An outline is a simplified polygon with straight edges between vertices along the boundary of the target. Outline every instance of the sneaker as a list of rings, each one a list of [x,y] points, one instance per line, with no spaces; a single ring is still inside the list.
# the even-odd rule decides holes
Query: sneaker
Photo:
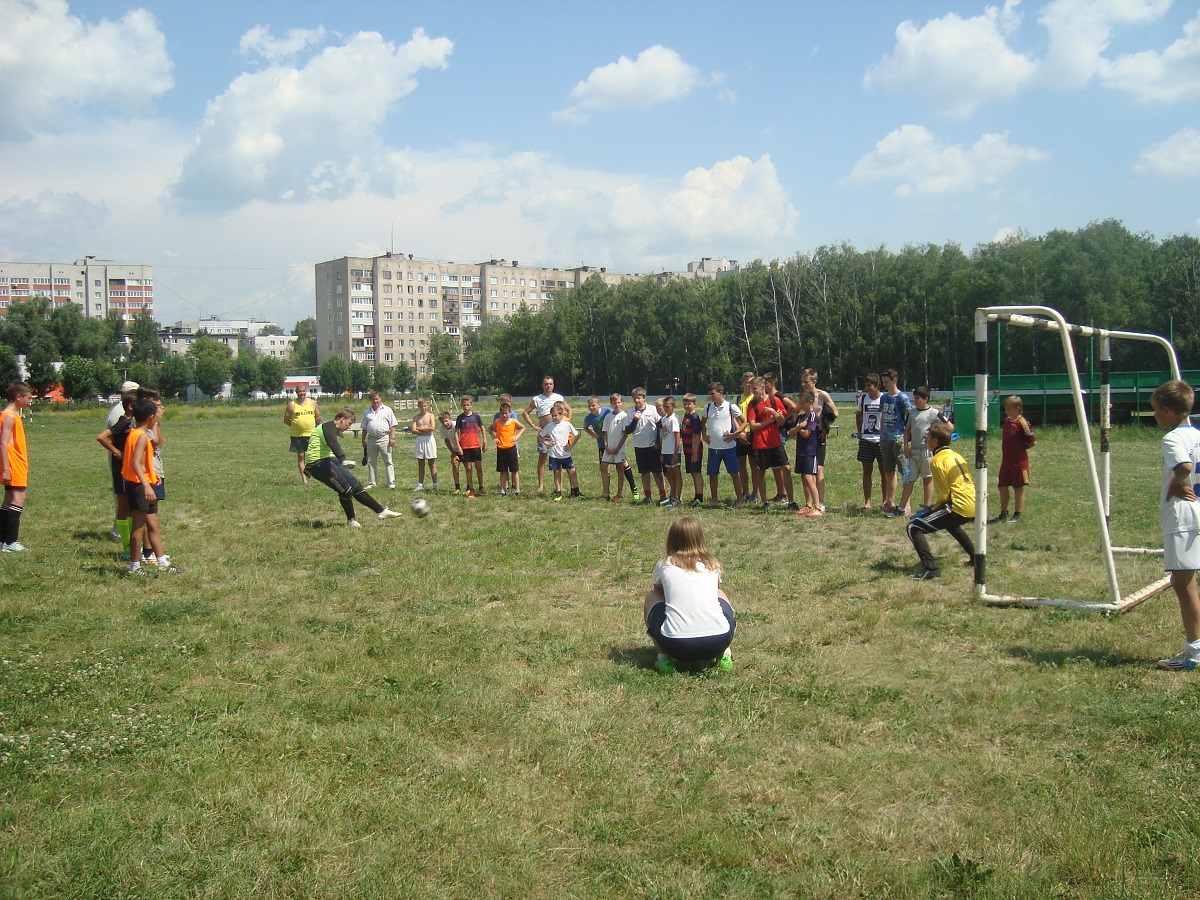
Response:
[[[886,518],[893,518],[899,513],[892,505],[884,503],[882,508],[883,514]]]
[[[612,497],[607,494],[603,494],[600,499],[605,502],[610,502],[612,501]]]
[[[1195,658],[1190,650],[1186,650],[1171,658],[1157,661],[1157,667],[1161,669],[1175,671],[1189,671],[1200,667],[1200,659]]]
[[[121,535],[115,528],[109,531],[108,538],[109,540],[118,542],[121,541]]]
[[[399,511],[394,511],[389,508],[385,507],[381,512],[377,514],[377,519],[383,520],[400,517],[402,515]]]
[[[485,488],[481,486],[477,492],[477,496],[486,496],[487,493]]]
[[[785,495],[777,493],[773,498],[771,498],[770,502],[776,504],[782,504],[787,502],[787,499]]]
[[[810,517],[821,517],[825,515],[825,511],[819,507],[817,508],[809,508],[804,514],[805,516]]]
[[[940,569],[928,569],[923,566],[919,566],[908,578],[915,580],[931,580],[940,577]]]
[[[823,502],[818,505],[819,510],[823,513],[826,511],[826,506]]]
[[[0,552],[12,553],[15,552],[27,552],[28,548],[23,545],[18,541],[5,544],[0,547]]]
[[[465,497],[472,498],[476,497],[476,493],[473,489],[469,489],[465,493]]]
[[[1008,512],[1001,512],[996,516],[988,520],[988,524],[993,524],[1004,523],[1008,521]]]
[[[640,503],[640,505],[649,505],[654,502],[652,497],[647,496],[638,501],[634,501]]]
[[[577,499],[581,500],[586,499],[579,490],[573,489],[570,494],[570,499]]]
[[[1007,520],[1008,524],[1014,524],[1019,523],[1020,519],[1020,513],[1015,513]]]
[[[733,509],[738,509],[744,506],[747,501],[740,498],[734,501],[732,505]]]
[[[702,498],[696,497],[690,502],[689,506],[692,508],[700,508],[704,505]]]
[[[800,508],[797,502],[793,501],[788,502],[786,508],[791,511],[796,512],[800,511]]]
[[[452,494],[456,496],[461,495],[461,491],[460,486],[456,485]]]
[[[126,569],[124,573],[125,577],[138,577],[154,579],[158,577],[158,571],[140,567],[136,569]]]
[[[657,505],[661,507],[665,507],[669,505],[671,499],[667,497],[664,497],[659,500]]]
[[[771,502],[765,500],[760,504],[760,508],[764,510],[769,510],[771,506]]]
[[[499,489],[499,495],[502,496],[506,496],[508,492],[507,489],[503,487]]]
[[[554,491],[550,499],[555,502],[561,501],[563,499],[563,495],[561,491]]]
[[[639,502],[640,498],[640,492],[635,486],[631,492],[632,502]]]
[[[675,673],[675,663],[671,658],[663,654],[660,654],[655,666],[658,673],[662,675],[669,675]]]
[[[723,655],[719,659],[717,663],[718,670],[722,672],[728,672],[732,670],[732,656],[730,650],[727,648]]]
[[[156,569],[157,573],[174,574],[182,574],[183,569],[174,565],[162,566],[161,565]]]
[[[396,487],[395,483],[391,483],[386,486],[390,490],[394,490]],[[435,484],[434,490],[436,490],[436,486]]]
[[[668,501],[664,504],[663,504],[665,508],[673,508],[677,507],[681,505],[681,501],[677,499],[672,498],[668,498]]]
[[[369,483],[365,485],[365,489],[371,489],[376,487],[376,483],[372,482],[369,482]]]
[[[757,493],[753,492],[744,497],[745,502],[750,503],[759,503]]]
[[[351,519],[346,522],[347,527],[356,528],[362,528],[361,523],[356,519]]]
[[[425,490],[424,483],[418,483],[413,490],[415,492],[421,492]]]

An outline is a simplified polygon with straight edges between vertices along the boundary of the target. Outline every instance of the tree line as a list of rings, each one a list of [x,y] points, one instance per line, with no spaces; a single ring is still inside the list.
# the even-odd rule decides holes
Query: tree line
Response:
[[[1042,305],[1058,309],[1069,322],[1173,336],[1183,367],[1200,362],[1200,241],[1188,235],[1162,240],[1129,232],[1119,221],[1107,220],[1073,231],[1053,231],[1041,237],[1021,236],[964,252],[956,245],[910,245],[895,253],[882,248],[860,251],[843,242],[766,265],[760,261],[721,281],[640,280],[609,287],[595,276],[578,288],[556,294],[555,301],[537,314],[523,308],[506,321],[491,321],[466,336],[466,363],[430,357],[436,390],[535,392],[544,373],[554,374],[558,390],[571,394],[606,393],[644,385],[652,391],[706,391],[711,380],[737,385],[744,370],[778,372],[784,385],[797,385],[802,367],[814,367],[828,389],[854,389],[867,373],[895,366],[906,384],[950,388],[952,377],[975,372],[974,309],[999,305]],[[999,338],[992,328],[990,352],[993,373],[998,352],[1005,373],[1049,373],[1066,371],[1059,339],[1026,329],[1007,328]],[[1144,347],[1113,341],[1116,370],[1165,369],[1165,361],[1144,359]],[[1077,354],[1099,353],[1099,348],[1078,341]],[[1076,359],[1085,372],[1089,359]]]

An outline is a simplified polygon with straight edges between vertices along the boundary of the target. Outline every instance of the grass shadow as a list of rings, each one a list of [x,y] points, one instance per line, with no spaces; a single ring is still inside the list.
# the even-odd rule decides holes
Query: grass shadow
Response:
[[[657,659],[657,653],[654,648],[642,645],[635,647],[622,647],[614,646],[611,650],[609,655],[610,661],[616,664],[636,668],[653,670]]]
[[[327,521],[301,518],[294,520],[294,527],[318,530],[345,527],[345,523],[340,522],[335,524]]]
[[[1007,655],[1013,658],[1027,661],[1036,666],[1056,668],[1072,664],[1089,665],[1098,668],[1120,668],[1127,667],[1148,668],[1148,663],[1145,658],[1087,649],[1040,651],[1018,646],[1005,649]]]
[[[80,529],[72,532],[71,535],[72,540],[86,542],[100,542],[116,544],[116,542],[111,540],[108,532],[97,532],[93,530],[86,530]]]

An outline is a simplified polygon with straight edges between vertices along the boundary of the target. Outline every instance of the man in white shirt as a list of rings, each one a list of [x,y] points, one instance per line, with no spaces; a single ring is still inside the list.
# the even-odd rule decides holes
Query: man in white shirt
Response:
[[[522,413],[527,426],[537,432],[551,421],[551,413],[555,402],[563,402],[565,406],[565,420],[570,421],[572,414],[571,408],[562,395],[554,392],[554,377],[547,375],[542,379],[542,393],[533,397]],[[539,493],[544,492],[544,475],[549,452],[539,443],[538,448],[537,479]],[[534,421],[533,415],[538,418]]]
[[[384,458],[388,488],[395,488],[395,477],[392,452],[395,442],[395,434],[398,423],[391,408],[384,404],[378,391],[370,391],[371,406],[362,414],[361,431],[362,444],[367,455],[368,477],[367,489],[375,487],[377,480],[377,466],[380,455]]]

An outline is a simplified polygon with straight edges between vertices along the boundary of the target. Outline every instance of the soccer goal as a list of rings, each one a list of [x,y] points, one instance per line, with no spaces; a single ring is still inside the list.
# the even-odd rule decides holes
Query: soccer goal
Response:
[[[975,387],[975,473],[978,510],[975,523],[974,593],[990,606],[1051,607],[1092,610],[1111,615],[1125,612],[1169,586],[1167,577],[1122,597],[1115,564],[1115,555],[1162,555],[1162,548],[1113,547],[1110,532],[1111,510],[1111,386],[1111,339],[1139,341],[1156,344],[1165,349],[1173,379],[1182,377],[1172,343],[1158,335],[1104,329],[1067,323],[1058,311],[1045,306],[1000,306],[975,309],[976,368]],[[988,486],[987,456],[988,330],[990,324],[1045,330],[1060,335],[1093,502],[1109,590],[1109,602],[1034,597],[1018,597],[988,592],[986,581]],[[1071,337],[1100,338],[1101,355],[1100,420],[1100,464],[1098,469]]]

